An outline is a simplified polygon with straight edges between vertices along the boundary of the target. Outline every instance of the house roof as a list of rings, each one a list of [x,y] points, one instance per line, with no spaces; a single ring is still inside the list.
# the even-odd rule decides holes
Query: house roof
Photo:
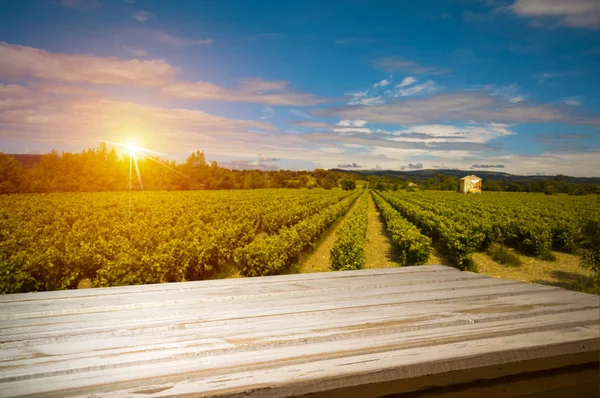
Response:
[[[472,179],[477,179],[481,180],[482,179],[474,175],[468,175],[470,176],[466,176],[462,178],[461,179],[461,180]]]

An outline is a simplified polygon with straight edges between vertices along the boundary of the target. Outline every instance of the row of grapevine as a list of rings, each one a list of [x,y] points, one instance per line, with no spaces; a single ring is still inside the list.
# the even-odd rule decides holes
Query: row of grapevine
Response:
[[[548,252],[553,248],[565,251],[573,251],[577,244],[580,228],[579,224],[573,219],[545,216],[540,212],[528,207],[514,208],[509,204],[504,207],[484,206],[479,200],[468,203],[461,202],[453,198],[444,197],[433,194],[426,197],[394,194],[394,196],[408,203],[433,212],[439,216],[453,221],[472,231],[484,234],[485,238],[480,249],[484,249],[493,242],[503,242],[512,244],[525,253],[539,256]]]
[[[366,253],[364,245],[366,238],[368,222],[368,196],[366,192],[362,194],[356,207],[347,218],[343,226],[337,231],[335,240],[330,252],[330,258],[332,269],[337,270],[349,270],[364,269],[366,261]]]
[[[448,218],[442,217],[431,211],[427,210],[423,210],[418,206],[410,203],[395,196],[388,194],[382,194],[383,198],[406,219],[420,228],[420,230],[439,244],[440,248],[450,262],[454,265],[460,268],[464,268],[467,261],[476,250],[481,247],[486,238],[485,234],[467,227],[460,223],[455,222]]]
[[[308,190],[300,191],[278,190],[255,191],[187,192],[151,192],[135,193],[130,200],[128,193],[88,193],[4,196],[0,198],[0,293],[7,293],[52,290],[74,288],[83,277],[92,280],[94,286],[108,286],[153,283],[206,279],[221,271],[225,265],[234,263],[234,253],[254,240],[268,215],[270,228],[274,231],[298,224],[301,220],[298,214],[306,218],[347,198],[350,193],[339,190]]]
[[[297,258],[301,252],[313,244],[327,227],[347,211],[360,193],[360,191],[344,199],[338,203],[310,217],[291,228],[282,228],[279,234],[256,240],[244,247],[237,250],[235,254],[235,260],[242,275],[247,276],[261,276],[278,274],[292,264]]]
[[[261,215],[260,225],[260,229],[269,234],[277,233],[282,227],[291,227],[311,215],[339,202],[350,194],[346,194],[338,196],[326,196],[317,200],[307,200],[297,205],[287,202],[285,206],[281,206],[275,211],[263,211]]]
[[[402,217],[400,213],[396,210],[378,194],[373,193],[373,198],[385,221],[388,232],[390,233],[392,242],[397,250],[400,263],[404,265],[414,265],[427,263],[431,250],[431,239],[421,234],[419,230],[411,223]]]

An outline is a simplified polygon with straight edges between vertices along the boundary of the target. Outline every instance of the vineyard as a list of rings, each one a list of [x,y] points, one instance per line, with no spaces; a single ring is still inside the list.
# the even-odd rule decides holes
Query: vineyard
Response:
[[[336,234],[329,251],[329,270],[345,270],[379,266],[367,263],[366,248],[369,244],[367,208],[374,203],[381,215],[390,244],[397,255],[397,266],[425,264],[436,249],[449,264],[465,270],[474,253],[483,251],[493,244],[506,245],[527,256],[542,258],[552,251],[575,253],[587,241],[582,229],[587,220],[600,220],[600,205],[596,196],[580,196],[497,193],[469,195],[435,191],[420,192],[355,190],[351,191],[315,189],[309,190],[266,189],[262,190],[167,192],[38,194],[0,196],[0,293],[41,291],[76,288],[80,280],[87,279],[96,287],[198,280],[217,277],[232,269],[242,276],[274,275],[288,272],[304,253],[309,253],[324,234]],[[333,232],[332,225],[341,220]]]

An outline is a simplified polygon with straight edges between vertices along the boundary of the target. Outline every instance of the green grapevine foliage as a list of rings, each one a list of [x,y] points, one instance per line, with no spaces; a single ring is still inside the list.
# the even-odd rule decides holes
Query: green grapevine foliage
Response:
[[[364,244],[366,239],[368,218],[367,208],[368,202],[368,197],[365,191],[360,198],[357,206],[348,217],[343,225],[338,231],[332,248],[330,254],[331,267],[335,270],[347,270],[364,269],[366,261],[366,254]]]

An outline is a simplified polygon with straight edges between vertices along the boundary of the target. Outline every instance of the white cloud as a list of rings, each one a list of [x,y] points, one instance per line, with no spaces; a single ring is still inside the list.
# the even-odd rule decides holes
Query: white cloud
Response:
[[[162,93],[166,96],[171,98],[186,99],[257,103],[272,105],[282,105],[305,106],[316,105],[327,101],[327,100],[312,94],[299,92],[288,87],[289,81],[267,81],[261,78],[243,80],[236,89],[231,89],[226,88],[207,82],[179,82],[173,83],[162,88]]]
[[[0,80],[11,81],[36,78],[59,81],[70,83],[87,83],[147,87],[158,86],[174,79],[178,70],[162,60],[126,60],[114,57],[102,57],[86,54],[71,54],[53,53],[40,49],[0,42]]]
[[[341,121],[337,124],[340,126],[344,126],[347,127],[351,126],[360,127],[364,127],[368,122],[364,120],[339,120]]]
[[[600,117],[593,115],[574,114],[547,104],[534,105],[524,102],[513,104],[498,96],[491,96],[482,91],[469,91],[438,94],[430,97],[415,99],[408,99],[378,106],[347,106],[324,108],[315,110],[311,113],[316,116],[334,116],[343,119],[360,119],[367,120],[371,123],[384,123],[406,125],[445,122],[458,122],[473,121],[479,123],[555,123],[578,124],[600,126]]]
[[[147,148],[158,148],[165,151],[186,150],[196,146],[195,139],[203,136],[215,139],[215,145],[231,145],[231,140],[246,138],[250,141],[256,140],[270,142],[274,137],[263,137],[257,140],[258,134],[249,133],[250,128],[265,131],[278,130],[268,123],[246,120],[237,120],[213,115],[198,110],[161,108],[139,105],[134,103],[103,98],[96,95],[86,97],[81,95],[73,96],[68,92],[37,87],[31,88],[16,85],[0,86],[0,97],[6,100],[6,106],[0,100],[0,130],[3,138],[14,136],[32,143],[47,142],[62,145],[66,142],[75,143],[84,147],[93,147],[101,140],[122,142],[133,131],[138,132]]]
[[[390,84],[391,82],[392,81],[388,79],[384,79],[379,82],[374,84],[373,87],[375,88],[380,87],[384,87]]]
[[[333,131],[341,134],[352,133],[361,133],[368,134],[372,133],[372,129],[364,127],[368,122],[364,120],[340,120],[337,126],[343,126],[340,128],[334,128]]]
[[[344,127],[340,128],[334,128],[333,131],[337,133],[343,134],[352,133],[361,133],[368,134],[372,133],[372,130],[368,128],[364,127]]]
[[[151,13],[150,13],[146,11],[137,11],[132,14],[132,18],[140,22],[145,22],[151,17]]]
[[[534,26],[544,26],[544,21],[549,20],[555,21],[558,25],[578,28],[595,29],[600,28],[600,2],[597,0],[516,0],[511,9],[517,16],[528,18],[535,18],[535,22]]]
[[[436,83],[431,80],[429,80],[424,83],[417,85],[413,85],[404,88],[400,88],[395,92],[394,97],[401,97],[413,95],[420,92],[433,92],[437,90]]]
[[[416,81],[418,80],[411,76],[407,76],[409,77],[404,78],[401,83],[395,87],[402,88],[412,85],[411,84],[418,82]]]

